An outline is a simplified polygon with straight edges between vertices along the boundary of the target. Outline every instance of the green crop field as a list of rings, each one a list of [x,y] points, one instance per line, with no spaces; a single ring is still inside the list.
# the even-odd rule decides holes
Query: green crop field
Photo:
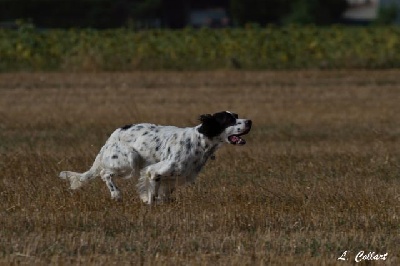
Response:
[[[359,252],[386,255],[385,260],[375,261],[372,265],[400,265],[400,74],[398,70],[374,71],[309,71],[130,72],[68,73],[0,73],[0,265],[273,265],[353,265]],[[129,123],[147,122],[181,126],[195,126],[199,114],[230,110],[254,121],[253,129],[246,137],[247,145],[239,147],[226,144],[216,153],[216,160],[208,163],[195,184],[178,190],[172,203],[148,207],[141,203],[136,192],[136,180],[115,180],[123,194],[123,202],[112,202],[106,185],[98,178],[78,191],[70,191],[66,182],[57,178],[61,170],[84,171],[88,169],[110,133],[116,128]],[[337,260],[345,253],[346,261]],[[371,262],[365,259],[361,265]]]
[[[11,70],[92,71],[170,70],[210,70],[245,69],[249,70],[272,69],[346,69],[353,68],[372,69],[400,67],[400,27],[342,27],[338,26],[326,27],[274,27],[242,29],[238,28],[214,30],[208,29],[159,30],[137,31],[126,29],[100,30],[89,29],[53,30],[39,30],[27,25],[23,25],[19,30],[0,30],[0,72],[7,72]]]

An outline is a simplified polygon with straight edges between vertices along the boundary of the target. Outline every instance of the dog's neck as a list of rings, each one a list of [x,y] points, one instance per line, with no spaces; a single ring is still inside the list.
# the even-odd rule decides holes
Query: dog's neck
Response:
[[[219,136],[217,136],[210,138],[206,136],[199,131],[202,125],[199,125],[195,127],[196,133],[200,135],[201,137],[197,139],[197,144],[198,146],[201,150],[203,154],[203,158],[206,160],[211,157],[211,159],[215,159],[215,155],[214,154],[216,151],[224,142]]]
[[[203,132],[203,125],[201,124],[195,127],[196,133],[202,135],[200,136],[205,136],[202,138],[205,145],[206,146],[213,146],[216,144],[221,144],[224,142],[219,135],[214,136],[210,136]]]

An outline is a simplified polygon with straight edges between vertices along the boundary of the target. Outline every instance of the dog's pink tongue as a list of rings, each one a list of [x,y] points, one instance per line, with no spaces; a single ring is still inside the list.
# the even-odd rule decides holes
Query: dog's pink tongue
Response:
[[[232,142],[237,143],[240,141],[240,137],[236,136],[232,136],[231,139]]]
[[[233,136],[230,137],[231,142],[235,143],[236,144],[242,145],[246,143],[246,141],[240,137],[238,136],[233,135]]]

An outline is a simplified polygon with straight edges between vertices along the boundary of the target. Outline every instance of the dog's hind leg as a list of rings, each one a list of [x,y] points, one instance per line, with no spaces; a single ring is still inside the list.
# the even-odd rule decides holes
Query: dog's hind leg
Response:
[[[102,179],[106,184],[111,194],[111,198],[116,200],[120,200],[121,199],[121,195],[120,191],[116,185],[114,183],[112,179],[115,175],[113,172],[105,170],[102,170],[100,174],[100,175]]]

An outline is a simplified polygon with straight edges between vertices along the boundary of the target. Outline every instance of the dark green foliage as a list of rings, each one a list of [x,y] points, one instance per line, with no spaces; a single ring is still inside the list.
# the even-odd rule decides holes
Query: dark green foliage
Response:
[[[396,19],[399,13],[400,8],[399,5],[392,3],[392,4],[385,7],[382,7],[379,9],[377,21],[376,19],[375,24],[380,25],[389,25],[393,23]]]
[[[267,24],[288,24],[292,23],[299,24],[306,24],[325,25],[339,22],[341,15],[347,7],[347,0],[272,0],[231,0],[231,11],[234,21],[241,25],[248,23],[255,23],[263,26]]]
[[[367,28],[345,27],[299,27],[295,26],[240,29],[223,29],[219,30],[201,29],[133,31],[128,29],[102,30],[60,30],[38,31],[30,24],[21,26],[18,31],[0,30],[0,71],[33,70],[118,71],[163,69],[180,70],[237,69],[289,69],[312,68],[366,68],[371,69],[400,67],[400,27],[371,27]]]
[[[305,24],[326,25],[339,22],[342,14],[345,10],[347,6],[347,0],[310,0],[306,1],[302,0],[296,0],[291,2],[291,8],[290,12],[284,19],[284,23]]]
[[[290,11],[289,6],[290,0],[231,0],[231,13],[233,18],[238,24],[243,25],[247,23],[256,23],[261,25],[265,25],[271,23],[279,23],[281,18]]]

